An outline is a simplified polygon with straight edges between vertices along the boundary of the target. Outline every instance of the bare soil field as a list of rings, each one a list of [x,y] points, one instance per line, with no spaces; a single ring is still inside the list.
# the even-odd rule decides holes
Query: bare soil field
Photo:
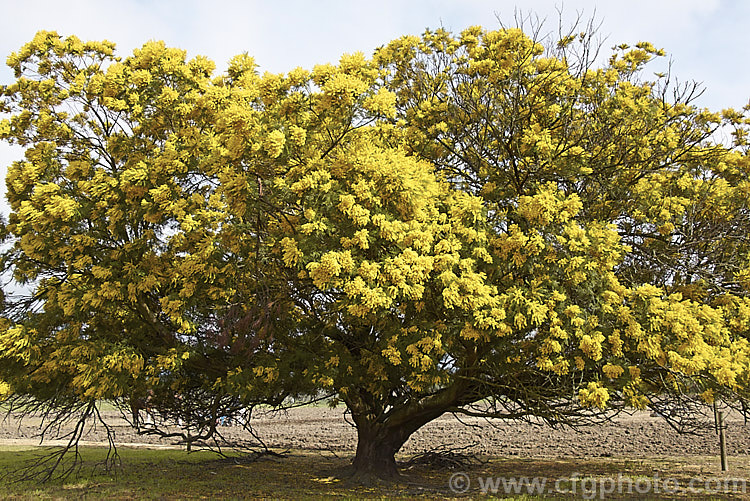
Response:
[[[699,435],[679,435],[663,419],[644,412],[637,412],[631,415],[620,415],[610,422],[576,431],[569,429],[554,429],[548,426],[514,422],[491,422],[477,418],[457,418],[452,415],[446,415],[428,424],[411,437],[401,450],[402,457],[437,449],[464,448],[463,452],[492,456],[528,458],[565,458],[682,456],[686,455],[709,456],[719,454],[718,436],[712,431]],[[348,421],[343,408],[308,406],[280,412],[256,412],[251,423],[259,438],[272,448],[330,451],[336,454],[353,454],[356,446],[356,432]],[[0,424],[0,445],[30,445],[39,443],[39,420],[31,418],[19,420],[7,415]],[[116,411],[104,411],[103,415],[115,431],[116,443],[123,445],[140,445],[154,447],[182,447],[173,440],[164,440],[148,435],[138,435]],[[750,456],[750,424],[746,425],[740,416],[730,415],[727,419],[727,451],[730,456]],[[219,431],[229,440],[253,441],[253,437],[240,426],[222,426]],[[99,426],[89,430],[83,437],[83,444],[106,444],[105,430]]]

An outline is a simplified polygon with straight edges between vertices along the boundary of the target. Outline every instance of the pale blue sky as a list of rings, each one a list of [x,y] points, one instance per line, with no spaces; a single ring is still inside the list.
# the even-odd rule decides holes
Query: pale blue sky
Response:
[[[284,72],[297,66],[310,67],[318,63],[336,61],[342,53],[360,50],[369,55],[373,49],[403,34],[420,34],[426,28],[444,27],[457,32],[468,26],[478,24],[488,28],[498,27],[497,17],[512,25],[515,7],[547,19],[545,27],[555,30],[558,20],[557,8],[561,6],[566,23],[581,12],[585,20],[593,16],[601,23],[600,34],[607,37],[604,47],[647,40],[666,50],[673,62],[673,73],[680,81],[697,80],[707,88],[698,105],[716,109],[745,106],[750,98],[750,0],[634,0],[604,1],[582,0],[461,0],[419,1],[291,0],[252,1],[211,0],[65,0],[0,0],[0,7],[4,20],[0,36],[0,54],[3,58],[32,38],[36,31],[42,29],[55,30],[64,35],[74,34],[83,39],[108,39],[118,44],[119,55],[126,55],[149,39],[159,39],[188,51],[189,55],[201,54],[215,60],[220,70],[229,58],[244,51],[255,57],[261,71]],[[4,179],[5,167],[21,153],[0,142],[0,174]],[[6,66],[0,68],[0,84],[10,83],[14,77]]]

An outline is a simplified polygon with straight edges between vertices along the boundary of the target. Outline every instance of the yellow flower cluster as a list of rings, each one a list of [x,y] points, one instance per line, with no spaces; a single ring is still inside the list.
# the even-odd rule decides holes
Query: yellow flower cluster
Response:
[[[610,398],[609,391],[597,382],[589,382],[586,388],[581,389],[578,394],[579,400],[584,407],[596,407],[600,409],[605,409]]]

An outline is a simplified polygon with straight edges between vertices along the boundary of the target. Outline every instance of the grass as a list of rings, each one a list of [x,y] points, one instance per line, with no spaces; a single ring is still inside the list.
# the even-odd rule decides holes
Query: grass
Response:
[[[55,481],[40,485],[33,482],[0,482],[0,499],[28,500],[49,499],[255,499],[262,498],[285,499],[415,499],[478,498],[487,499],[540,499],[529,495],[524,479],[543,478],[545,499],[611,498],[616,499],[750,499],[750,493],[734,492],[730,482],[727,492],[718,492],[725,477],[748,479],[750,472],[750,457],[731,457],[732,469],[727,476],[720,473],[713,457],[652,458],[641,460],[622,458],[562,459],[525,459],[496,457],[463,470],[472,485],[465,494],[450,491],[449,482],[455,471],[437,470],[421,467],[406,471],[403,481],[366,488],[348,484],[341,474],[349,463],[349,458],[311,451],[293,451],[282,458],[267,456],[253,462],[237,458],[223,459],[207,451],[188,453],[182,450],[164,450],[119,448],[122,464],[115,477],[95,466],[106,458],[107,448],[86,447],[81,450],[85,464],[79,475],[64,481]],[[37,447],[0,446],[0,476],[19,469],[41,452]],[[656,477],[662,482],[676,482],[682,489],[674,492],[639,491]],[[712,492],[685,490],[692,478],[696,487],[708,485]],[[621,486],[619,495],[615,483],[619,479]],[[627,491],[628,481],[632,487]]]

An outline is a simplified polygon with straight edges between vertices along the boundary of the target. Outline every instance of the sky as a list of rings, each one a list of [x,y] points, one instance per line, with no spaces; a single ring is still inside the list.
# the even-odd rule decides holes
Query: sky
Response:
[[[188,50],[188,56],[203,55],[215,61],[220,72],[232,56],[246,52],[255,58],[260,71],[286,72],[298,66],[309,68],[318,63],[336,62],[342,54],[361,51],[369,56],[374,49],[401,35],[422,33],[425,29],[442,27],[457,33],[469,26],[480,25],[488,29],[498,28],[500,24],[513,25],[514,12],[533,15],[544,21],[543,30],[556,31],[561,15],[563,25],[569,25],[579,14],[584,21],[593,18],[600,27],[598,33],[604,38],[604,54],[611,46],[648,40],[668,53],[661,67],[654,65],[652,71],[662,71],[671,60],[672,74],[681,82],[698,81],[706,88],[696,104],[716,110],[744,107],[750,98],[750,0],[549,0],[386,0],[372,1],[346,0],[203,0],[0,0],[0,10],[4,20],[0,35],[0,58],[4,58],[30,40],[38,30],[54,30],[63,35],[75,35],[84,40],[107,39],[116,43],[119,56],[125,56],[149,40],[163,40],[169,45]],[[0,142],[0,175],[4,179],[6,166],[22,157],[22,150]],[[3,63],[0,67],[0,85],[11,83],[15,77]],[[4,181],[0,186],[0,212],[7,214]]]

